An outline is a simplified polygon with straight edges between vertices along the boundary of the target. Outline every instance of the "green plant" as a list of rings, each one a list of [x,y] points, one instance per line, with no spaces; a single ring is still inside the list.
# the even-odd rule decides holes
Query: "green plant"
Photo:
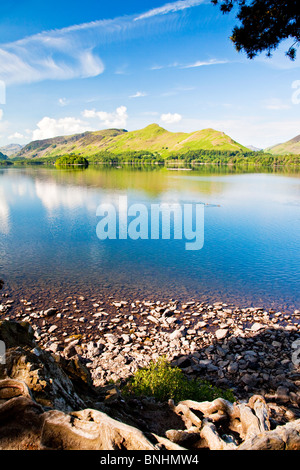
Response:
[[[153,397],[158,401],[166,401],[171,398],[176,402],[188,399],[198,401],[211,401],[217,398],[224,398],[231,402],[235,402],[235,398],[231,390],[223,390],[211,385],[209,382],[198,379],[188,379],[179,367],[174,367],[164,358],[160,358],[156,363],[152,362],[148,368],[140,369],[129,380],[122,391],[125,396],[146,396]]]
[[[60,157],[56,160],[56,166],[60,166],[77,165],[88,167],[88,161],[83,157],[70,154],[71,155],[64,155]]]

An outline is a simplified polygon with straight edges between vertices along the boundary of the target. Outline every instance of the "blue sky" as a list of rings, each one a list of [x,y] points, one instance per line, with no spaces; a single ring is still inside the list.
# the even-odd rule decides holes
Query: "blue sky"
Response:
[[[170,2],[147,0],[109,1],[53,0],[49,2],[15,0],[1,6],[0,23],[0,146],[12,143],[24,144],[34,140],[86,131],[115,127],[131,130],[142,128],[154,122],[171,131],[190,132],[210,127],[226,133],[242,144],[263,148],[292,138],[300,133],[300,58],[293,62],[286,58],[284,53],[289,43],[285,44],[269,59],[262,55],[251,61],[242,53],[237,53],[228,38],[236,22],[234,14],[224,16],[209,0],[182,0]]]

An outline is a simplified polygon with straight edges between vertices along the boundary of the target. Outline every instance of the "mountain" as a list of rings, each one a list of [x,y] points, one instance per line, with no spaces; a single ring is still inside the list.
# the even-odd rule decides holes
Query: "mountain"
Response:
[[[258,148],[252,145],[248,145],[246,146],[250,151],[257,152],[262,151],[262,149],[260,148]]]
[[[281,155],[294,154],[299,155],[300,153],[300,135],[299,135],[294,138],[284,143],[278,144],[268,148],[264,151],[275,155]]]
[[[0,148],[0,152],[9,157],[14,155],[18,153],[22,149],[22,145],[16,144],[11,144],[1,147]]]
[[[143,129],[129,132],[123,129],[111,129],[94,132],[87,132],[70,136],[65,136],[31,142],[20,150],[17,157],[30,158],[53,157],[60,155],[73,153],[78,155],[87,156],[93,155],[100,151],[107,151],[115,153],[120,153],[123,151],[131,151],[148,150],[154,152],[158,152],[162,155],[166,155],[171,152],[185,152],[189,150],[200,150],[198,149],[211,150],[248,151],[248,149],[236,142],[224,133],[211,129],[206,129],[190,133],[185,133],[181,132],[177,133],[169,132],[156,124],[152,124]]]

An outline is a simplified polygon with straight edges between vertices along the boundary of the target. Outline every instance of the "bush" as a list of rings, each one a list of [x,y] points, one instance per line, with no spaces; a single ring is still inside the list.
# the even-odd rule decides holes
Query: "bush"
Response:
[[[206,381],[198,379],[189,379],[185,376],[180,368],[172,366],[165,358],[160,358],[157,363],[152,362],[148,369],[141,369],[136,372],[133,377],[129,379],[122,392],[126,396],[144,396],[153,397],[158,401],[163,402],[172,399],[176,402],[189,399],[196,401],[212,401],[217,398],[223,398],[231,402],[235,402],[235,398],[231,390],[223,390],[213,386]]]

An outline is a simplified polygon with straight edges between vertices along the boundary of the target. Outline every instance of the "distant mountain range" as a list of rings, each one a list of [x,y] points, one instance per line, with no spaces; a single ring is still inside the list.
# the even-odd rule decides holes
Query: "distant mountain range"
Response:
[[[267,152],[271,153],[275,155],[296,154],[300,154],[300,135],[299,135],[294,138],[284,143],[278,144],[269,148],[265,149],[265,152]]]
[[[250,150],[254,152],[256,152],[263,151],[263,150],[262,148],[258,148],[252,145],[247,145],[246,147]]]
[[[206,129],[190,133],[185,133],[181,132],[177,133],[169,132],[156,124],[152,124],[143,129],[129,132],[123,129],[111,129],[68,136],[54,138],[32,142],[25,146],[18,152],[17,157],[30,158],[53,157],[59,155],[72,153],[77,155],[88,156],[93,155],[100,151],[108,151],[114,153],[119,153],[123,151],[131,151],[148,150],[152,152],[158,152],[163,155],[172,152],[186,152],[189,150],[200,150],[198,149],[210,150],[249,151],[248,149],[235,141],[224,133],[211,129]]]
[[[18,144],[11,144],[1,147],[0,148],[0,152],[5,155],[9,157],[16,154],[21,150],[23,146]]]
[[[244,152],[255,151],[262,151],[276,155],[300,154],[300,135],[284,143],[267,148],[263,150],[251,145],[243,146],[224,133],[213,129],[206,129],[190,133],[176,132],[170,132],[156,124],[151,124],[143,129],[129,132],[124,129],[109,129],[66,136],[57,137],[31,142],[24,146],[17,144],[11,144],[0,148],[0,152],[9,157],[32,158],[55,157],[65,154],[74,154],[88,157],[102,151],[108,151],[114,153],[120,153],[124,151],[135,151],[146,150],[159,153],[164,156],[171,152],[185,153],[190,150],[201,150],[240,151]]]

